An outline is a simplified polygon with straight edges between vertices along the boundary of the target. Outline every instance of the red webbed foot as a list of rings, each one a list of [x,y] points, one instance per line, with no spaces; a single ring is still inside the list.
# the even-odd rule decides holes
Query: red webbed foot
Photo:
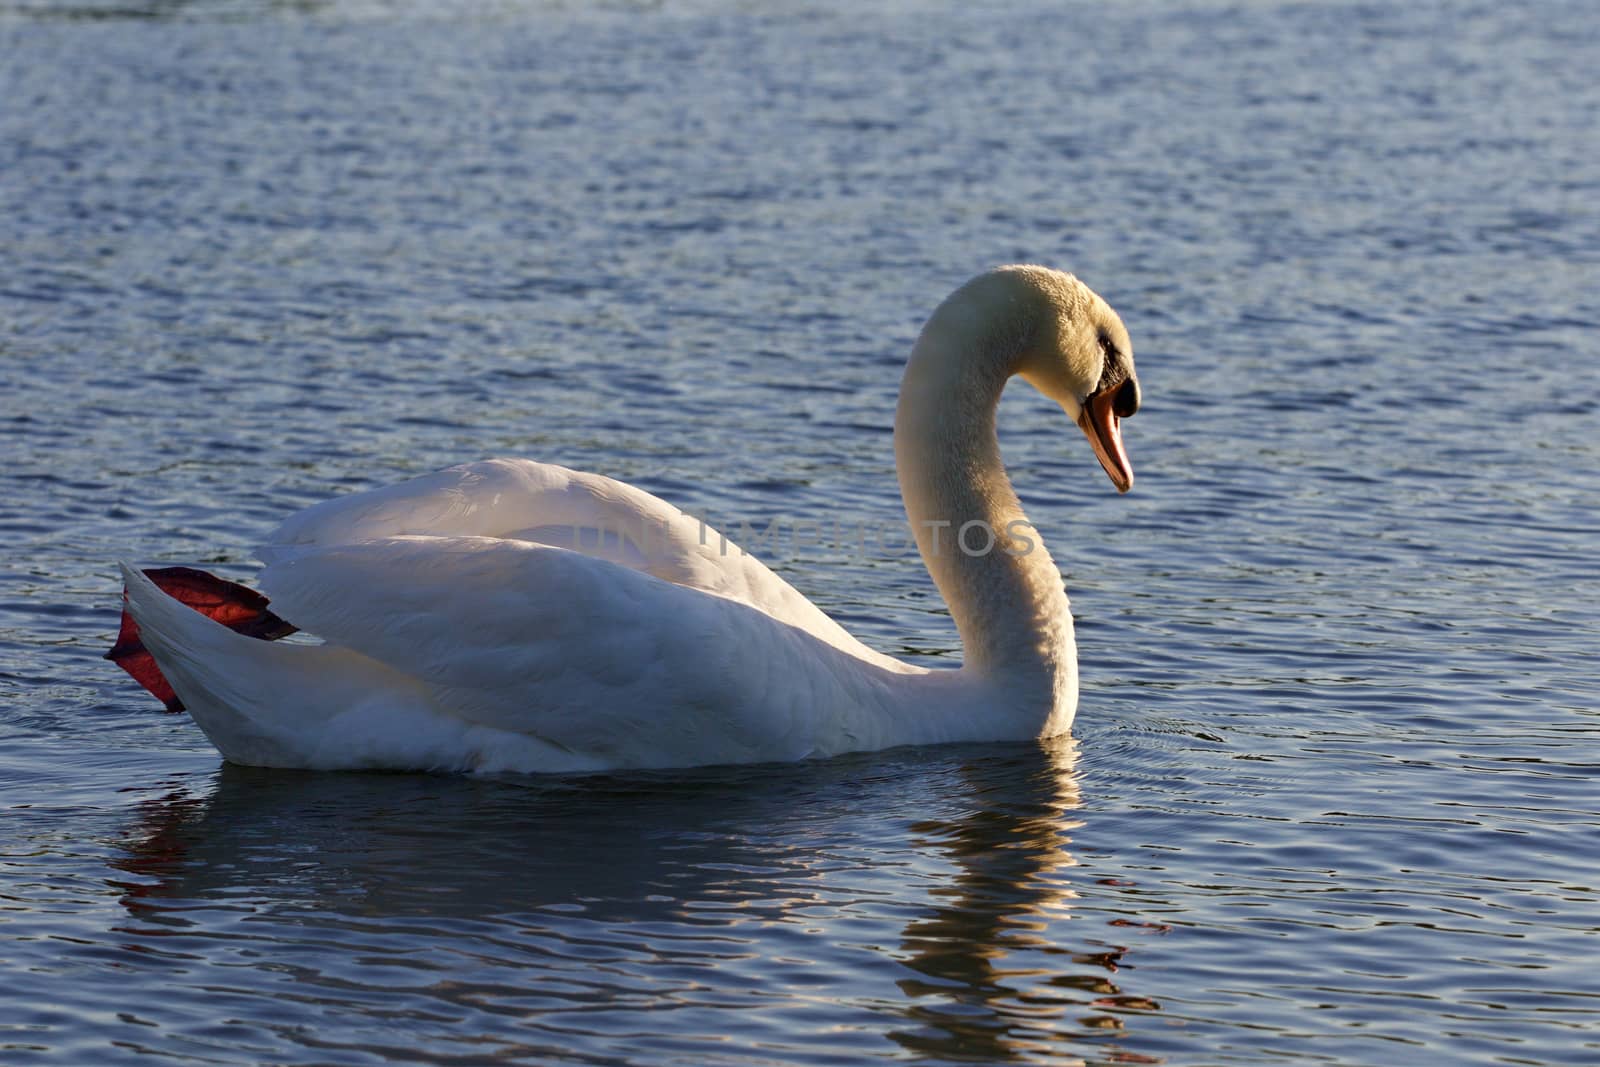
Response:
[[[240,634],[264,640],[275,640],[296,632],[296,628],[267,609],[268,599],[257,591],[187,566],[144,570],[144,574],[166,593],[188,606]],[[184,706],[141,641],[138,625],[125,608],[116,642],[104,656],[124,669],[143,687],[164,703],[168,712],[182,712]]]

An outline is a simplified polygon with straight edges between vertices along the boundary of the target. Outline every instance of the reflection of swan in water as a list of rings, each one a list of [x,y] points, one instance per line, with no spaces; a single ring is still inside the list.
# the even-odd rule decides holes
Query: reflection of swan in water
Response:
[[[920,843],[946,854],[958,869],[951,883],[932,892],[940,902],[931,915],[908,924],[900,948],[917,976],[898,983],[912,1002],[906,1014],[917,1026],[897,1030],[893,1036],[907,1051],[935,1059],[990,1063],[1050,1057],[1059,1062],[1063,1036],[1093,1036],[1099,1044],[1122,1028],[1121,1018],[1106,1009],[1131,1006],[1154,1009],[1155,1003],[1126,997],[1112,979],[1126,947],[1097,939],[1061,945],[1058,930],[1079,897],[1067,873],[1076,863],[1068,849],[1070,831],[1082,825],[1072,814],[1079,805],[1076,742],[1063,738],[1038,751],[1019,752],[1015,759],[975,761],[962,770],[974,807],[952,819],[925,819],[912,827]],[[1160,1062],[1118,1049],[1117,1062]]]
[[[739,795],[768,770],[721,769],[693,774],[635,775],[627,779],[487,778],[315,773],[248,768],[225,763],[218,767],[215,790],[205,797],[179,793],[148,805],[118,868],[147,877],[124,887],[129,911],[163,913],[172,902],[221,898],[245,889],[265,898],[268,907],[310,908],[333,916],[487,918],[586,901],[585,912],[603,920],[673,919],[679,899],[762,893],[758,878],[741,878],[738,869],[781,873],[796,857],[778,841],[750,841],[718,830],[730,814],[740,817]],[[756,811],[774,799],[764,795],[743,806]]]
[[[172,977],[261,999],[269,1042],[357,1034],[368,1050],[392,1045],[394,1020],[450,1018],[478,1033],[471,1055],[547,1058],[577,1035],[602,1042],[618,1028],[690,1042],[738,1040],[734,1003],[757,1010],[776,1043],[854,1039],[841,1056],[887,1039],[925,1059],[1005,1062],[1049,1042],[1053,1058],[1104,1028],[1118,949],[1099,924],[1067,923],[1075,873],[1065,837],[1077,799],[1072,741],[1041,748],[1014,746],[918,750],[797,765],[577,780],[295,773],[222,766],[209,795],[178,795],[147,804],[126,842],[116,883],[129,916],[119,934],[139,952],[167,953],[181,932],[184,953]],[[446,1058],[463,1054],[458,1032],[438,1033],[425,1051]],[[284,974],[293,975],[295,996],[283,1001]],[[665,1008],[693,1009],[670,1018],[647,1014]]]

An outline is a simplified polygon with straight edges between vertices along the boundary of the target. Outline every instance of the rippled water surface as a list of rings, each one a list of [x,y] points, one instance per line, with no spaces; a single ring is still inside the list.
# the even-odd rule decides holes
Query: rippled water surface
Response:
[[[1337,3],[921,4],[487,4],[3,0],[0,24],[0,1059],[8,1064],[757,1063],[1584,1064],[1600,1063],[1600,563],[1600,153],[1600,25],[1586,3]],[[1134,337],[1147,405],[1126,431],[1140,483],[1118,499],[1061,413],[1020,388],[1002,406],[1007,461],[1073,593],[1086,689],[1072,743],[895,751],[803,765],[569,779],[279,773],[225,766],[186,716],[167,716],[103,660],[119,607],[113,560],[196,563],[247,580],[252,546],[286,513],[311,501],[487,454],[528,455],[620,476],[722,521],[892,524],[899,516],[889,432],[899,368],[920,321],[948,289],[987,265],[1019,259],[1074,269],[1120,309]],[[793,583],[878,647],[935,662],[959,657],[952,628],[914,558],[791,542],[770,553]]]

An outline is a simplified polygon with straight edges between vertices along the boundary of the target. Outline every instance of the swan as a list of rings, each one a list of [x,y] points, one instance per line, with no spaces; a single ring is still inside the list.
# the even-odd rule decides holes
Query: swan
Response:
[[[867,648],[766,566],[697,520],[647,492],[608,477],[522,459],[489,459],[320,503],[288,518],[261,550],[260,594],[196,571],[159,582],[125,563],[123,658],[148,656],[147,689],[166,685],[225,759],[238,764],[305,769],[384,769],[492,772],[578,772],[796,760],[910,744],[1035,739],[1069,732],[1079,698],[1072,616],[1060,574],[1020,505],[1002,464],[994,423],[1006,381],[1019,375],[1077,421],[1118,492],[1134,481],[1119,424],[1139,408],[1140,392],[1126,328],[1106,302],[1070,273],[1019,264],[979,274],[938,305],[911,350],[895,414],[894,447],[904,505],[918,549],[958,628],[965,659],[958,669],[924,669]],[[298,628],[315,639],[273,640]],[[201,597],[192,581],[216,583]]]

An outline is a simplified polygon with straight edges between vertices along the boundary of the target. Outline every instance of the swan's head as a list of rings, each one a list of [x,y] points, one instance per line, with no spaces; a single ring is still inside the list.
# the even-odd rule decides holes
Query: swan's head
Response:
[[[1086,434],[1098,459],[1119,492],[1130,490],[1134,475],[1121,436],[1121,420],[1132,416],[1140,407],[1141,395],[1128,334],[1119,316],[1094,292],[1070,274],[1039,267],[1004,267],[995,272],[1015,287],[1028,321],[1015,372],[1064,409]]]

